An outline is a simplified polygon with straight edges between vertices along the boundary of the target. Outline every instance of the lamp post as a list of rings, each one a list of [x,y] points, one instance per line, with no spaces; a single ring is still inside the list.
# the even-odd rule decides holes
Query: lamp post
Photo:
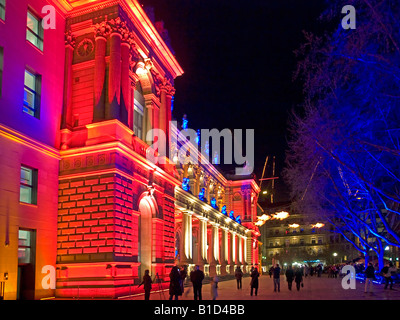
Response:
[[[335,252],[333,254],[334,260],[334,264],[336,264],[336,258],[338,254]]]

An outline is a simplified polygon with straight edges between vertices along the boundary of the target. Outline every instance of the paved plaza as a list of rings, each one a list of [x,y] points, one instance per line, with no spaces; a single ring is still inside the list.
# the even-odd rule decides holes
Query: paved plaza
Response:
[[[384,285],[378,284],[373,284],[373,293],[364,293],[364,283],[357,280],[355,289],[344,290],[341,285],[342,278],[330,278],[326,275],[323,275],[319,278],[315,276],[304,278],[304,287],[297,291],[294,283],[291,291],[288,290],[287,283],[282,275],[280,280],[281,284],[280,292],[273,292],[273,279],[268,275],[264,275],[259,278],[259,287],[257,296],[250,296],[250,277],[243,278],[242,285],[242,289],[236,289],[236,280],[232,280],[224,281],[219,283],[218,294],[217,300],[400,300],[400,284],[395,284],[392,290],[384,290]],[[211,284],[205,284],[202,291],[203,295],[203,300],[212,300]],[[178,299],[183,300],[193,300],[193,291],[191,286],[185,287],[185,293]],[[163,294],[157,291],[151,294],[151,300],[169,299],[168,290]],[[145,297],[140,294],[129,298],[136,300],[141,300]]]

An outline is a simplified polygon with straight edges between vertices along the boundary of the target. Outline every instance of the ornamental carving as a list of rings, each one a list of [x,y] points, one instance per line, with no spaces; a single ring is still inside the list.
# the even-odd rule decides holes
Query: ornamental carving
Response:
[[[175,93],[175,89],[172,85],[169,79],[160,75],[157,71],[155,71],[153,67],[150,70],[152,74],[154,80],[156,91],[156,95],[160,97],[161,91],[164,91],[169,95],[173,96]]]
[[[88,38],[85,38],[78,44],[77,49],[77,54],[82,57],[85,57],[91,54],[94,50],[94,44],[92,40]]]
[[[66,31],[64,37],[65,35],[65,45],[68,46],[68,45],[72,47],[75,47],[76,42],[76,38],[72,33],[71,29],[70,29]]]
[[[111,33],[112,29],[107,20],[107,16],[105,16],[105,20],[101,22],[96,24],[93,26],[96,38],[97,37],[101,37],[106,38]]]

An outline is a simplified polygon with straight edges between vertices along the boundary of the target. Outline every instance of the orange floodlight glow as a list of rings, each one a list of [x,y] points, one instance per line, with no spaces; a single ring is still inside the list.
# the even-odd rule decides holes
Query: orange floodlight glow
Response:
[[[326,225],[322,223],[317,223],[313,225],[310,227],[315,228],[321,228]]]
[[[284,211],[280,211],[282,212],[277,212],[277,213],[272,215],[273,220],[274,219],[277,219],[281,220],[285,219],[289,217],[289,213]]]

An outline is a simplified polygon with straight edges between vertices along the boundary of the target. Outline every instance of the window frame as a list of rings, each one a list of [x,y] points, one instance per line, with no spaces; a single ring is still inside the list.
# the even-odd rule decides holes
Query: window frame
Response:
[[[6,4],[6,0],[0,0],[0,20],[5,21],[5,16]]]
[[[37,205],[37,201],[38,181],[38,170],[23,164],[21,164],[20,169],[20,193],[19,202],[25,204]],[[21,174],[23,169],[28,170],[31,172],[31,184],[23,183],[21,180]],[[21,191],[22,187],[29,188],[30,190],[30,202],[22,201],[21,198]]]
[[[35,13],[34,11],[29,8],[28,7],[27,14],[26,33],[26,40],[38,49],[43,52],[43,33],[44,35],[42,23],[42,18]],[[28,20],[30,14],[35,20],[36,18],[38,25],[38,33],[34,32],[31,28],[28,27]],[[29,40],[28,37],[28,32],[30,32],[36,38],[38,43],[36,44]]]
[[[144,140],[143,133],[144,135],[143,129],[144,125],[144,107],[135,99],[134,98],[133,118],[133,127],[132,129],[137,137],[142,140]],[[141,117],[141,121],[137,121],[136,113],[137,115],[138,113]],[[139,125],[141,126],[137,126],[136,123]]]
[[[24,93],[23,112],[38,119],[40,118],[40,110],[41,104],[40,106],[41,98],[41,82],[42,80],[41,75],[26,67],[24,73]],[[34,97],[33,101],[34,105],[34,108],[25,103],[25,90],[30,91],[28,92],[33,93]],[[32,76],[34,77],[34,81],[35,87],[34,89],[30,88],[25,82],[25,74],[28,73]],[[32,114],[28,111],[30,111],[34,114]],[[25,109],[25,108],[29,110],[27,111]]]

